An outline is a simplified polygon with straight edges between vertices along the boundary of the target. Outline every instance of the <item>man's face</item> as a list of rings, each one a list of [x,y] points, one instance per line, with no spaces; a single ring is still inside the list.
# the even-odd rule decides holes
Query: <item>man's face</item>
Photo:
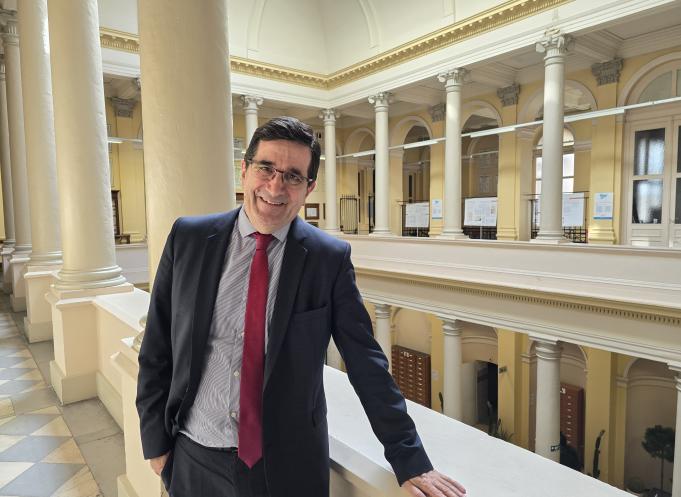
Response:
[[[264,180],[254,170],[253,164],[248,167],[246,163],[242,160],[242,180],[244,195],[244,207],[250,221],[259,233],[272,233],[293,220],[316,185],[315,181],[308,185],[305,181],[300,186],[290,186],[284,183],[282,174],[278,173],[270,180]],[[312,153],[309,148],[299,143],[286,140],[259,141],[253,162],[267,163],[279,170],[296,173],[302,176],[307,176]]]

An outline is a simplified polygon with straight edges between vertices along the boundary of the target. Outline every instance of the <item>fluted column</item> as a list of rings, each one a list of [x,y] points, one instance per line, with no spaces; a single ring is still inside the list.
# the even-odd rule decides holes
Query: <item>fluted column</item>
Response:
[[[388,117],[389,102],[391,95],[389,92],[382,92],[372,96],[368,99],[370,103],[374,105],[375,109],[375,223],[372,235],[381,236],[391,235],[390,225],[389,176],[389,138]]]
[[[392,373],[392,342],[390,318],[391,314],[391,306],[386,304],[381,304],[377,303],[375,306],[375,320],[376,318],[375,335],[376,339],[388,360],[389,365],[389,369]]]
[[[676,370],[677,375],[675,384],[676,384],[677,401],[676,414],[675,445],[676,448],[681,447],[681,370]],[[673,463],[672,488],[672,497],[681,497],[681,456],[676,456]]]
[[[324,168],[325,194],[326,210],[325,231],[332,234],[339,234],[337,208],[338,201],[337,194],[336,165],[336,139],[335,126],[336,120],[339,116],[335,109],[324,109],[319,116],[323,120],[325,129],[324,136],[325,146],[324,151],[325,157]]]
[[[3,272],[2,281],[2,288],[4,292],[11,293],[12,287],[12,281],[10,269],[10,262],[15,244],[15,239],[11,169],[10,152],[6,90],[5,65],[5,58],[4,53],[0,55],[0,161],[3,197],[3,212],[5,223],[5,233],[6,237],[2,247],[2,268]]]
[[[557,462],[560,458],[560,365],[561,349],[557,342],[541,339],[534,339],[537,359],[536,408],[535,453]]]
[[[564,114],[564,88],[565,84],[564,65],[567,48],[570,38],[562,34],[557,30],[548,30],[542,40],[536,44],[537,51],[545,54],[544,61],[545,67],[543,133],[542,166],[542,183],[540,201],[540,228],[535,242],[552,243],[560,243],[567,242],[563,235],[562,224],[562,170]]]
[[[15,244],[14,215],[13,210],[13,200],[11,178],[11,167],[8,122],[6,90],[5,59],[4,53],[0,55],[0,161],[2,184],[3,206],[3,210],[5,230],[5,239],[3,243],[3,250],[13,248]]]
[[[139,3],[140,53],[142,88],[146,190],[150,270],[152,280],[168,234],[175,219],[183,215],[196,215],[229,210],[235,206],[232,125],[226,0],[204,0],[199,8],[187,8],[186,0],[147,0]],[[196,78],[200,74],[200,92],[196,87]],[[182,71],[178,71],[178,61],[182,61]],[[180,127],[176,123],[194,123]]]
[[[111,199],[111,190],[100,45],[97,0],[83,0],[78,2],[58,1],[49,2],[49,32],[52,62],[52,76],[58,171],[58,186],[60,194],[59,212],[63,236],[63,266],[57,276],[56,288],[60,290],[73,290],[111,287],[125,283],[116,259]]]
[[[245,116],[246,138],[245,148],[249,146],[251,138],[258,127],[258,108],[262,105],[264,100],[261,97],[252,95],[242,95],[241,99],[243,106]]]
[[[24,129],[23,100],[21,82],[21,70],[19,44],[18,25],[16,15],[12,15],[7,21],[5,29],[2,36],[5,52],[7,104],[10,148],[10,156],[15,235],[16,240],[14,253],[12,259],[29,256],[31,251],[31,239],[27,173],[26,166],[26,149]]]
[[[463,419],[463,396],[462,373],[462,330],[461,323],[457,320],[441,318],[443,322],[444,346],[444,365],[443,388],[444,414],[460,421]]]
[[[56,156],[49,46],[44,45],[49,38],[48,27],[47,0],[21,0],[18,4],[19,25],[22,41],[20,48],[22,62],[21,69],[25,127],[26,153],[31,221],[32,252],[24,277],[26,292],[26,307],[27,315],[24,319],[24,329],[29,342],[52,340],[51,307],[44,297],[53,282],[54,271],[58,270],[62,262],[61,239],[56,171]]]
[[[462,123],[462,98],[461,94],[464,80],[469,71],[464,68],[455,68],[438,76],[439,81],[445,83],[446,95],[445,151],[443,203],[443,228],[440,238],[467,239],[468,237],[463,233],[461,209],[462,199],[461,133]]]
[[[50,53],[45,41],[49,40],[47,10],[47,0],[23,0],[18,3],[19,9],[19,24],[22,41],[20,49],[22,62],[21,67],[25,129],[26,153],[31,221],[32,252],[29,265],[48,265],[61,264],[61,239],[56,172],[56,158],[52,90],[50,67]]]

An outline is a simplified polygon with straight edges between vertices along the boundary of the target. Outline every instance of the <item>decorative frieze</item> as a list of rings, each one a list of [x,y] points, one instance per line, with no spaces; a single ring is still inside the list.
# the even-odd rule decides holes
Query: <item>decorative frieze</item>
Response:
[[[620,58],[616,58],[609,61],[601,63],[596,63],[591,66],[591,70],[598,83],[599,86],[619,82],[621,71],[623,67],[623,60]]]
[[[497,89],[497,95],[501,102],[503,107],[517,105],[520,90],[520,86],[516,83],[507,87]]]
[[[446,110],[446,105],[443,103],[441,103],[430,107],[429,112],[431,116],[432,122],[439,122],[445,120]]]

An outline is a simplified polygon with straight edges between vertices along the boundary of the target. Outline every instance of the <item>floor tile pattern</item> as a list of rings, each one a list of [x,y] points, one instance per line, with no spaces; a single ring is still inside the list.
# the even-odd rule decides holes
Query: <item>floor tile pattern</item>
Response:
[[[8,304],[8,298],[3,295],[0,299],[0,497],[115,497],[115,491],[107,495],[102,492],[77,442],[77,438],[69,427],[68,419],[77,417],[80,410],[77,403],[66,408],[60,406],[57,398],[52,389],[45,381],[43,376],[48,370],[53,353],[50,343],[27,345],[21,330],[23,315],[12,312]],[[105,434],[104,441],[122,439],[122,435],[111,426],[103,425],[110,429]],[[91,414],[95,401],[89,401],[83,406],[86,413]],[[117,475],[108,475],[107,487],[111,488],[110,480]],[[94,435],[93,440],[101,443],[101,439]],[[101,431],[103,424],[99,423],[96,428]]]

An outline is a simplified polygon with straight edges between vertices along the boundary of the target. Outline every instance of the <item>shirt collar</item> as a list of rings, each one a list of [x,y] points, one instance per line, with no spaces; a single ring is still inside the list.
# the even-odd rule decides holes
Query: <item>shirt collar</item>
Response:
[[[240,234],[244,239],[257,231],[249,220],[244,208],[242,207],[240,210],[237,223]],[[292,222],[288,223],[272,233],[275,238],[281,242],[285,241]]]

